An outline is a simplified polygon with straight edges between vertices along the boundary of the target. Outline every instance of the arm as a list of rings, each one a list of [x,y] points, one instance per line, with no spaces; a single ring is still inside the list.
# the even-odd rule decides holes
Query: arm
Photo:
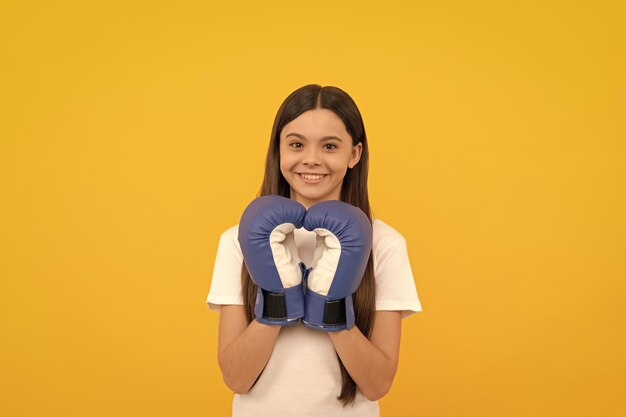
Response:
[[[398,367],[401,326],[401,311],[374,311],[375,318],[370,341],[368,340],[356,325],[349,329],[336,332],[329,332],[329,336],[342,362],[362,393],[371,401],[375,401],[383,397],[390,389]]]
[[[222,305],[220,311],[219,333],[218,340],[218,361],[225,384],[236,393],[243,394],[249,390],[263,370],[272,352],[279,333],[282,326],[274,325],[266,325],[254,320],[247,326],[244,305]]]

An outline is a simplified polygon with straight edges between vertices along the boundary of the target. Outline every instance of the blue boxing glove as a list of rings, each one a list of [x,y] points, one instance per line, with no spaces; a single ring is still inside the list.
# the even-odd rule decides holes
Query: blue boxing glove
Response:
[[[335,200],[328,200],[313,205],[307,211],[303,226],[307,230],[315,232],[317,241],[312,263],[312,269],[306,270],[304,276],[307,286],[305,298],[306,308],[305,315],[302,321],[305,325],[325,331],[349,330],[355,323],[352,295],[360,285],[371,251],[373,234],[372,225],[368,217],[360,208],[344,202]]]
[[[294,238],[294,229],[302,227],[306,212],[306,208],[295,200],[276,195],[260,196],[252,201],[243,212],[239,225],[238,238],[245,262],[253,282],[258,285],[258,289],[254,312],[257,321],[271,325],[285,325],[295,323],[304,316],[304,295],[302,283],[307,268],[300,260]]]

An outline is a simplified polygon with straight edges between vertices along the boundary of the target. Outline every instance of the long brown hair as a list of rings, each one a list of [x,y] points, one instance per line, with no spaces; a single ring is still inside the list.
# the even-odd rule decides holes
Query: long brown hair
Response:
[[[367,188],[369,154],[364,125],[359,111],[353,99],[338,87],[310,84],[297,89],[288,96],[280,107],[275,118],[266,159],[264,178],[261,188],[257,196],[276,195],[290,198],[290,187],[280,171],[280,134],[283,127],[306,111],[318,108],[331,110],[342,119],[351,138],[353,147],[362,142],[362,151],[360,160],[352,169],[348,168],[342,183],[341,200],[360,208],[372,223],[372,217]],[[375,304],[375,286],[372,254],[370,253],[362,281],[353,297],[355,316],[355,324],[364,335],[369,339],[373,323]],[[254,308],[258,287],[251,279],[244,262],[242,266],[242,292],[248,323],[254,319]],[[342,388],[338,399],[345,405],[355,402],[357,387],[337,354],[342,376]]]

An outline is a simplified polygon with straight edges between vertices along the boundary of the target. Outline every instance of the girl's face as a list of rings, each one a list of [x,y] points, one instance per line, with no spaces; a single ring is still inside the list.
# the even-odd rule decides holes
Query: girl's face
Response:
[[[280,167],[282,174],[290,186],[291,198],[301,203],[307,208],[318,202],[328,200],[340,200],[342,182],[348,168],[353,168],[358,162],[361,156],[362,146],[360,141],[356,146],[352,146],[352,139],[348,133],[344,124],[340,117],[330,110],[318,108],[304,112],[298,117],[284,126],[280,134]]]

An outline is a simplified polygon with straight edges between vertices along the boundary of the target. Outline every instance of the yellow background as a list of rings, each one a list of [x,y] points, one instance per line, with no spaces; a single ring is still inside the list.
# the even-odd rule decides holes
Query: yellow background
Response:
[[[349,93],[361,109],[371,147],[370,194],[375,215],[405,235],[423,311],[404,321],[400,365],[392,391],[380,401],[382,416],[626,416],[625,303],[626,83],[624,9],[618,1],[331,2],[98,1],[9,1],[0,7],[0,334],[0,415],[5,416],[229,416],[232,394],[222,382],[216,352],[218,316],[205,305],[220,232],[237,223],[240,213],[260,188],[266,149],[275,112],[288,94],[304,84],[336,85]]]

